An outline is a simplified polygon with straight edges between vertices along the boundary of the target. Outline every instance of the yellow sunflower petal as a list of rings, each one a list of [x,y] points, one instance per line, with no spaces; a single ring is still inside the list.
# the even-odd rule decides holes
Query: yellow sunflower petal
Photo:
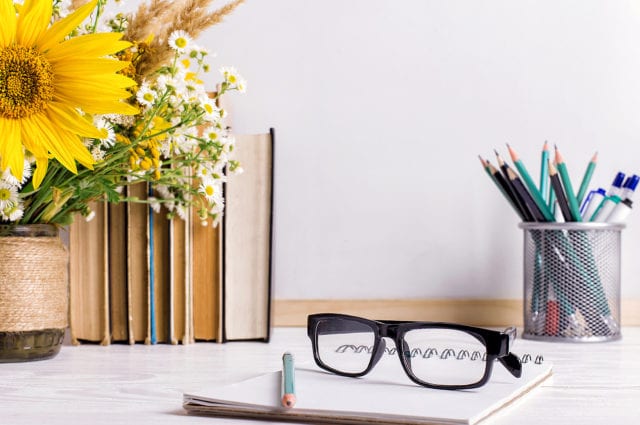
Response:
[[[34,171],[33,178],[33,185],[36,190],[39,187],[45,176],[48,168],[48,160],[46,156],[44,157],[36,157],[36,167]]]
[[[112,114],[135,115],[139,113],[139,110],[133,106],[121,101],[97,98],[92,98],[88,101],[73,93],[69,94],[59,92],[54,95],[54,100],[61,103],[74,104],[79,105],[83,111],[92,114]],[[78,102],[82,102],[81,105]]]
[[[82,142],[81,136],[98,138],[102,136],[101,132],[92,125],[91,118],[79,116],[74,110],[69,111],[69,107],[66,111],[64,105],[56,105],[52,102],[46,112],[47,117],[49,122],[59,130],[58,136],[61,138],[60,143],[61,149],[66,149],[72,157],[86,167],[91,169],[95,161],[92,155]]]
[[[71,14],[53,24],[46,32],[42,33],[35,43],[41,51],[46,51],[60,42],[70,33],[81,24],[88,15],[95,9],[98,0],[93,0],[80,7]]]
[[[60,103],[55,102],[51,102],[47,111],[47,114],[51,121],[63,127],[69,131],[85,137],[100,138],[102,135],[100,131],[90,122],[86,120],[74,109]]]
[[[17,22],[16,40],[18,44],[25,46],[32,46],[41,34],[46,31],[52,15],[52,9],[53,5],[51,1],[35,0],[25,0]]]
[[[121,70],[129,66],[129,62],[106,58],[79,58],[75,61],[61,61],[53,66],[54,72],[57,76],[74,78],[77,77],[84,77],[89,75],[112,74]],[[132,79],[132,84],[136,84],[135,83]]]
[[[13,43],[15,39],[16,25],[16,15],[12,0],[0,0],[0,22],[2,23],[0,26],[0,47],[4,47]]]
[[[57,75],[56,82],[57,86],[75,90],[92,90],[97,87],[103,87],[109,91],[113,90],[117,94],[118,98],[122,98],[123,91],[118,90],[136,85],[135,81],[130,78],[117,74],[96,74],[92,75],[79,75],[70,77],[68,76]],[[126,93],[124,97],[127,97]]]
[[[19,124],[16,120],[0,118],[0,133],[2,136],[2,141],[0,141],[0,156],[1,160],[0,165],[3,171],[9,167],[11,168],[11,172],[18,180],[22,179],[24,160]]]
[[[53,63],[60,60],[63,60],[69,57],[101,57],[119,52],[131,46],[131,43],[119,40],[123,37],[121,33],[94,33],[75,37],[53,46],[47,51],[46,56],[49,61]]]
[[[67,149],[60,145],[60,139],[64,130],[53,128],[48,118],[43,114],[35,114],[24,120],[24,125],[29,125],[34,133],[38,135],[37,139],[40,144],[49,152],[66,168],[73,173],[77,173],[77,168],[73,157]]]

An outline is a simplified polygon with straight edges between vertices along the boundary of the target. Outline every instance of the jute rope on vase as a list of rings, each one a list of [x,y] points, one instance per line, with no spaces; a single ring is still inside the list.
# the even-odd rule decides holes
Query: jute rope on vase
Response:
[[[58,237],[0,237],[0,331],[24,331],[66,327],[68,323],[68,257],[67,250]]]

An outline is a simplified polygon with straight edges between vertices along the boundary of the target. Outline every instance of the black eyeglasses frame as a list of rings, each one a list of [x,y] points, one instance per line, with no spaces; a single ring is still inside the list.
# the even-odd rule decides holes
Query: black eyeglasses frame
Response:
[[[386,345],[383,338],[387,337],[393,340],[396,346],[396,351],[406,374],[415,383],[428,388],[452,390],[473,389],[485,385],[491,377],[493,365],[497,359],[514,377],[521,377],[522,364],[518,356],[510,352],[510,341],[515,339],[515,328],[509,328],[503,332],[465,325],[441,322],[372,320],[360,317],[335,313],[319,313],[308,316],[307,333],[311,340],[314,358],[317,365],[323,369],[341,376],[352,377],[360,377],[369,373],[380,359]],[[477,382],[461,385],[440,385],[427,382],[416,377],[412,371],[409,362],[404,336],[408,331],[416,329],[447,329],[466,332],[484,345],[486,349],[485,366],[484,374]],[[374,332],[374,342],[371,359],[367,367],[361,372],[351,373],[337,370],[325,364],[320,357],[318,346],[318,334],[317,329],[320,322],[335,319],[355,321],[367,326]]]

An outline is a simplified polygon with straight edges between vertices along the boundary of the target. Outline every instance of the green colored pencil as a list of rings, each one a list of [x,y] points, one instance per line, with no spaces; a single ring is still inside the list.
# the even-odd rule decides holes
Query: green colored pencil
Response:
[[[522,162],[513,148],[507,144],[510,155],[523,180],[526,185],[531,196],[542,213],[546,221],[550,222],[554,221],[554,217],[533,180]]]
[[[567,200],[571,213],[573,220],[578,222],[582,221],[576,196],[570,181],[569,174],[565,163],[562,156],[558,149],[555,145],[555,158],[556,166],[560,175]]]
[[[591,179],[596,166],[597,160],[597,151],[593,156],[587,167],[580,186],[577,196],[577,201],[579,205],[581,204],[587,191],[589,183]]]
[[[542,152],[541,157],[540,177],[539,190],[545,202],[549,205],[549,185],[548,164],[548,160],[549,154],[548,149],[548,145],[547,141],[545,141]]]

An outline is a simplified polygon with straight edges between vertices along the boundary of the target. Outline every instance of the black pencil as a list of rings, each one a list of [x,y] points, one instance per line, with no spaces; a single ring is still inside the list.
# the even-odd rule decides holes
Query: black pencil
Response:
[[[508,173],[509,167],[496,150],[494,150],[499,166],[503,173],[503,177],[512,196],[523,213],[525,217],[525,221],[536,221],[533,214],[528,206],[525,201],[518,192],[509,178]]]
[[[516,200],[511,193],[507,183],[504,178],[501,174],[499,170],[494,167],[488,160],[486,160],[479,156],[479,158],[485,170],[504,196],[509,202],[519,216],[523,221],[526,221],[526,218],[520,207],[518,205]]]
[[[551,181],[551,185],[556,196],[557,202],[560,208],[565,221],[568,222],[574,221],[569,206],[568,201],[565,195],[557,170],[553,164],[551,160],[549,160],[549,176]]]
[[[523,200],[530,210],[533,215],[534,220],[537,222],[543,222],[547,221],[542,212],[537,205],[534,199],[527,189],[522,181],[518,176],[511,168],[507,167],[507,174],[511,183],[516,191]]]

